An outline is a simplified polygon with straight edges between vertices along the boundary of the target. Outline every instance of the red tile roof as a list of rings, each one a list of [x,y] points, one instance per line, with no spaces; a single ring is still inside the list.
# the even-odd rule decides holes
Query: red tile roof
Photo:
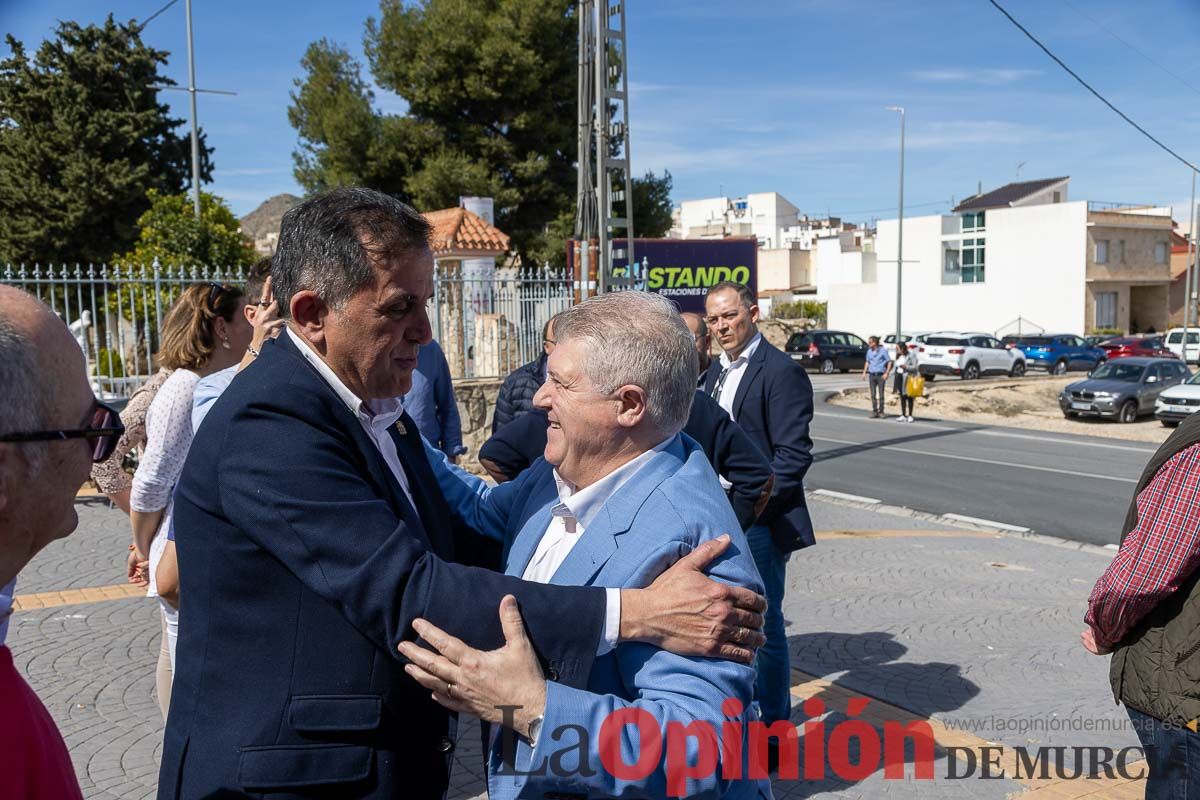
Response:
[[[457,250],[486,251],[498,254],[506,252],[510,249],[510,237],[499,230],[474,213],[460,207],[428,212],[422,214],[433,228],[431,235],[431,246],[435,255]]]

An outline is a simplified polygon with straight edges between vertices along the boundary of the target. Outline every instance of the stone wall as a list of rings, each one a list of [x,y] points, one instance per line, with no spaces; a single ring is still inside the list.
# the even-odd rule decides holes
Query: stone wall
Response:
[[[455,379],[453,383],[458,409],[461,418],[464,446],[468,447],[468,452],[460,462],[461,466],[475,474],[487,475],[478,464],[478,455],[480,447],[490,437],[492,416],[496,400],[503,378],[483,378],[481,379]]]

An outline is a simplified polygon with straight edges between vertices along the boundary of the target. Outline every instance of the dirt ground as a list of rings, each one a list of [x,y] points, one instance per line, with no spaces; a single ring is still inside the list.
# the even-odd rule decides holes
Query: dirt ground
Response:
[[[914,416],[919,420],[923,417],[1073,434],[1100,436],[1134,441],[1161,442],[1172,432],[1151,416],[1143,417],[1133,424],[1122,424],[1104,418],[1065,419],[1059,408],[1057,398],[1062,387],[1085,378],[1081,373],[1065,377],[1029,376],[1024,378],[975,381],[942,378],[926,384],[926,397],[917,399]],[[852,389],[831,398],[830,403],[869,410],[870,403],[865,384],[862,389]],[[887,414],[899,414],[899,405],[897,395],[888,394]]]

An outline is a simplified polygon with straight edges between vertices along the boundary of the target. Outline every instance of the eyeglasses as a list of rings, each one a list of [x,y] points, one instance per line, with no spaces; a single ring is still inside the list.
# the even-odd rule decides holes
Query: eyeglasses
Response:
[[[213,282],[209,283],[210,289],[207,302],[209,310],[214,313],[218,313],[216,306],[216,302],[223,293],[230,291],[229,287],[219,283]]]
[[[80,429],[52,430],[0,435],[0,442],[62,441],[81,438],[93,440],[92,447],[92,459],[94,463],[102,462],[112,454],[118,441],[125,431],[117,412],[105,404],[95,401],[88,427]]]

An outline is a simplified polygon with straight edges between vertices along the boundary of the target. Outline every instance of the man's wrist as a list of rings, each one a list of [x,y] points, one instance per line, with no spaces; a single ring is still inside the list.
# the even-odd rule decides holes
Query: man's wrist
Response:
[[[620,589],[621,615],[619,629],[619,641],[632,641],[639,640],[643,632],[641,628],[641,619],[642,601],[646,590],[638,589]]]

